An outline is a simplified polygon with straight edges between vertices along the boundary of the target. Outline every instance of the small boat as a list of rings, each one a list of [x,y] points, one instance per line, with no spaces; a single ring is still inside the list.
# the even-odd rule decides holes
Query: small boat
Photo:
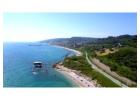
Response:
[[[33,62],[34,67],[33,68],[32,72],[34,73],[32,74],[38,74],[38,72],[40,72],[44,70],[43,65],[43,63],[38,61],[39,62]]]
[[[30,44],[27,46],[42,46],[42,44]]]
[[[33,65],[34,63],[34,68],[42,68],[43,67],[43,63],[41,62],[34,62]]]

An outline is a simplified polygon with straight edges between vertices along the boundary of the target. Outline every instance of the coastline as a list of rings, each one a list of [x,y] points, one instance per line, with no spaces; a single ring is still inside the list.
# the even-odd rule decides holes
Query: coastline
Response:
[[[82,56],[82,53],[80,51],[72,49],[65,47],[57,45],[52,45],[56,47],[62,48],[69,51],[74,52],[76,56]]]
[[[81,74],[81,73],[75,70],[70,69],[63,66],[62,63],[63,62],[60,62],[56,64],[55,67],[56,70],[64,75],[69,79],[73,81],[80,87],[100,87],[100,83],[99,85],[96,80],[93,80],[86,76]],[[56,45],[53,46],[57,47],[62,48],[64,49],[75,53],[75,56],[82,56],[82,53],[79,51],[65,47]]]
[[[72,80],[80,87],[99,87],[99,83],[98,85],[97,81],[94,81],[89,78],[86,76],[79,73],[78,71],[70,69],[65,67],[60,63],[56,65],[55,69],[59,72],[63,74],[68,78],[71,80]]]

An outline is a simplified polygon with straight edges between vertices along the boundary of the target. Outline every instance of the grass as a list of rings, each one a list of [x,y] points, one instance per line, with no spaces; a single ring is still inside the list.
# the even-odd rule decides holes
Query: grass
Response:
[[[135,49],[129,47],[125,48],[127,47],[123,48],[121,48],[120,51],[116,52],[115,53],[104,56],[98,56],[97,58],[103,63],[109,66],[112,71],[114,71],[120,75],[128,78],[136,82],[137,80],[137,64],[136,66],[137,62],[137,59],[136,54],[137,56]]]
[[[119,50],[115,48],[112,48],[112,52],[110,49],[105,49],[105,51],[103,52],[97,51],[95,52],[97,56],[103,56],[107,55],[111,53],[114,53]]]

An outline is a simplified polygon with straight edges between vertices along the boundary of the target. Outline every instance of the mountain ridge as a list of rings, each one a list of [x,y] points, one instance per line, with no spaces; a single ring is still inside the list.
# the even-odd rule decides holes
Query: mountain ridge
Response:
[[[125,34],[127,35],[114,36],[110,36],[106,38],[100,38],[84,37],[79,37],[63,38],[57,38],[51,39],[40,41],[41,42],[50,44],[54,45],[58,45],[63,46],[75,48],[76,47],[82,46],[88,44],[113,44],[120,43],[124,45],[129,45],[134,46],[134,45],[132,44],[137,42],[137,35],[129,35]],[[135,46],[136,47],[136,43]]]

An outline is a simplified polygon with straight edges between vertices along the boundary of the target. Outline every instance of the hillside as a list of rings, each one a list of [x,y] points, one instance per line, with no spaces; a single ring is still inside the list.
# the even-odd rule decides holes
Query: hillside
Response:
[[[111,53],[107,55],[103,56],[97,56],[98,59],[105,64],[109,66],[111,70],[116,72],[120,75],[124,76],[136,82],[137,80],[137,50],[135,48],[131,47],[122,47],[124,48],[120,48],[119,51],[115,52],[116,53]]]
[[[98,47],[101,46],[107,47],[108,48],[113,46],[117,46],[118,44],[118,43],[122,45],[128,46],[137,47],[137,35],[120,35],[122,36],[113,37],[109,36],[111,37],[103,38],[94,38],[84,37],[80,37],[64,38],[60,38],[45,40],[44,40],[40,42],[47,43],[51,44],[56,45],[66,46],[72,48],[77,48],[85,46],[94,46],[98,45]],[[98,49],[97,46],[96,48]]]
[[[53,39],[42,41],[40,42],[50,43],[48,44],[64,46],[70,48],[76,49],[79,50],[84,53],[87,52],[90,58],[97,58],[103,63],[109,66],[111,70],[111,71],[115,71],[116,73],[120,75],[128,78],[132,80],[133,81],[137,82],[137,35],[120,35],[122,36],[112,37],[112,36],[105,38],[93,38],[81,37],[63,38]]]
[[[64,46],[72,48],[79,47],[86,44],[93,42],[94,42],[98,39],[97,38],[93,38],[83,37],[74,37],[70,38],[61,38],[51,39],[42,41],[40,42],[47,43],[54,45],[57,45]]]

